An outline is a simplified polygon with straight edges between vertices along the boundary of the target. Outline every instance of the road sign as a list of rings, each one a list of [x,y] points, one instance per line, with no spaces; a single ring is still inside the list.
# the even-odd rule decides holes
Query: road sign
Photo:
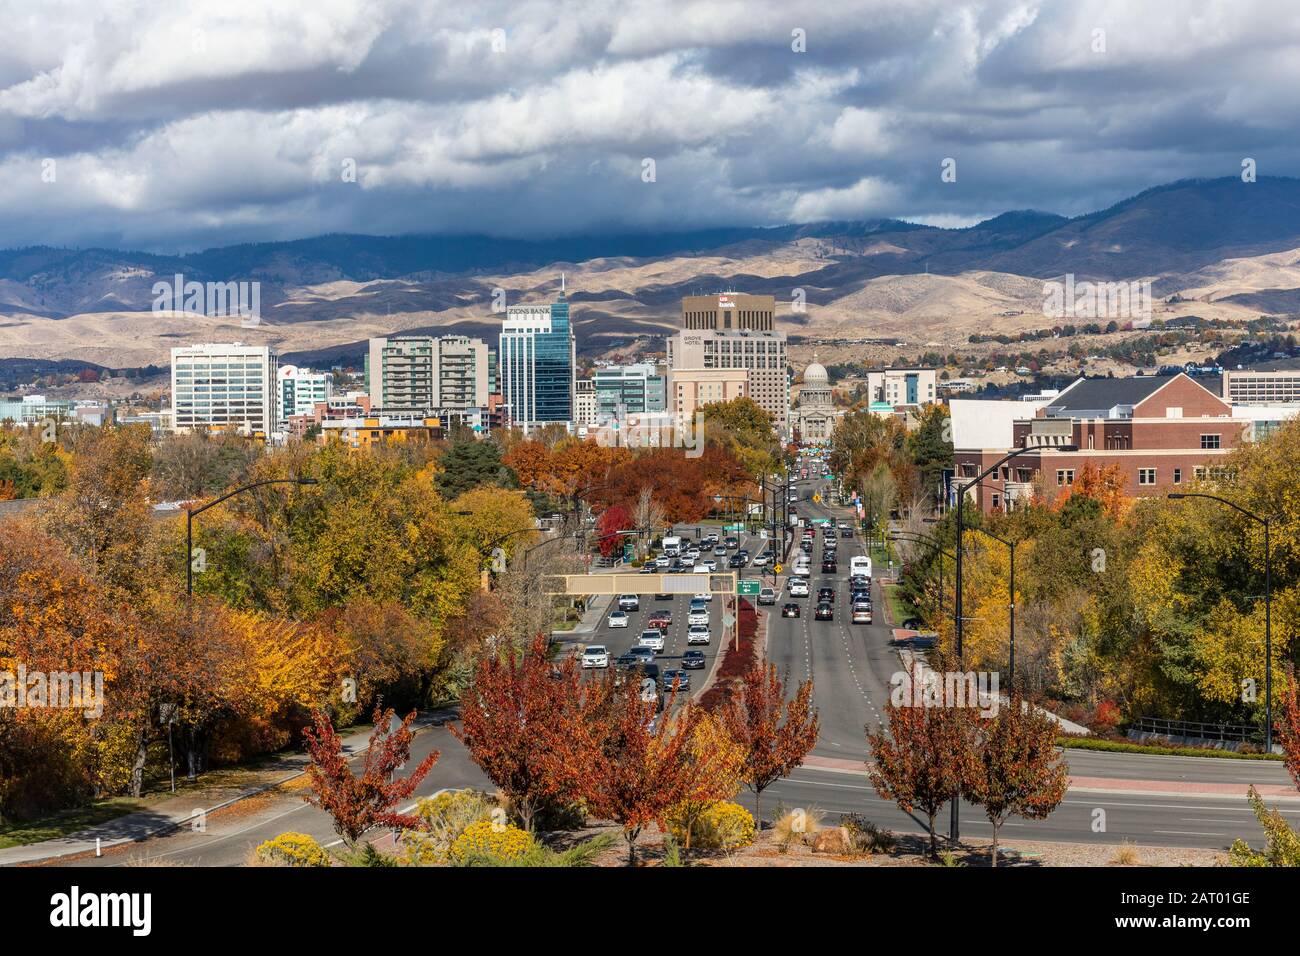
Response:
[[[821,495],[815,493],[812,498],[814,503],[821,503],[822,499]]]
[[[737,585],[737,594],[742,596],[759,594],[761,590],[761,581],[754,579],[739,579]]]
[[[735,623],[736,619],[734,615],[727,611],[722,617],[722,622],[725,628],[730,628]]]
[[[773,572],[778,575],[782,573],[783,569],[782,565],[778,563],[773,566]]]

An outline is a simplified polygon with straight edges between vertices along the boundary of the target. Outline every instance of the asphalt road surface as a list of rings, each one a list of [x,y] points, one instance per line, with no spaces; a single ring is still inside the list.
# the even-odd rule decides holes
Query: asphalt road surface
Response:
[[[849,624],[847,585],[849,558],[864,551],[861,538],[839,539],[838,574],[820,575],[821,537],[817,538],[810,589],[829,584],[836,589],[835,621],[812,621],[813,598],[787,598],[783,582],[776,606],[769,607],[767,653],[792,685],[812,677],[822,731],[813,755],[859,761],[867,757],[864,728],[882,722],[891,676],[902,668],[884,623]],[[1137,844],[1223,848],[1240,836],[1259,847],[1261,833],[1244,798],[1223,796],[1142,794],[1072,790],[1058,809],[1044,821],[1011,820],[1002,832],[1002,840],[1029,839],[1111,844],[1126,840]],[[328,817],[293,795],[254,798],[208,818],[205,832],[184,831],[106,852],[104,857],[66,861],[78,865],[142,865],[152,861],[197,865],[239,865],[247,862],[254,846],[287,830],[307,833],[326,845],[337,840]],[[1073,775],[1133,780],[1288,785],[1289,779],[1280,763],[1072,751],[1065,755]],[[817,807],[828,813],[859,812],[885,828],[918,833],[925,823],[877,796],[862,771],[802,768],[770,787],[763,795],[764,818],[773,819],[776,808]],[[417,797],[469,786],[492,790],[489,782],[446,728],[432,728],[415,736],[411,766],[434,748],[441,758],[417,792]],[[673,620],[663,653],[656,658],[662,670],[678,666],[685,645],[687,596],[659,602],[648,594],[626,628],[609,629],[606,615],[594,632],[570,640],[607,645],[613,658],[635,644],[652,610],[672,606]],[[691,672],[691,695],[698,695],[721,647],[723,598],[716,595],[710,606],[712,640],[706,648],[707,668]],[[799,511],[802,517],[847,517],[848,511],[811,503],[810,492],[824,488],[823,481],[799,482]],[[991,827],[978,807],[963,807],[962,836],[990,837]],[[787,600],[798,601],[805,610],[799,619],[782,619],[779,606]],[[1281,805],[1292,826],[1300,824],[1300,805]],[[765,541],[748,535],[741,544],[757,555]],[[883,597],[875,584],[875,619],[882,622]],[[755,798],[745,790],[738,799],[752,810]],[[758,569],[746,569],[747,576],[760,576]]]

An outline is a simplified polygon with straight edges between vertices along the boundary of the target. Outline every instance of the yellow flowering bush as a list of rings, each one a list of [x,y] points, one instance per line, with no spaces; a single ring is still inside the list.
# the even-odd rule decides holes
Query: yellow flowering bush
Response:
[[[328,853],[318,842],[308,835],[294,832],[287,832],[261,844],[255,850],[257,861],[265,865],[280,866],[321,867],[330,866],[332,861]]]
[[[750,845],[754,840],[756,829],[753,816],[739,804],[727,801],[719,801],[710,805],[694,823],[691,842],[691,847],[703,850],[731,850]],[[670,821],[670,831],[680,842],[685,840],[684,830]]]
[[[497,806],[496,802],[486,794],[471,790],[443,791],[435,797],[420,799],[415,812],[426,824],[427,830],[405,832],[402,837],[403,861],[408,865],[432,865],[445,863],[455,842],[471,824],[486,820],[490,821]]]
[[[468,825],[451,846],[449,857],[453,863],[461,863],[473,857],[489,857],[502,860],[510,860],[522,856],[533,847],[533,840],[527,832],[511,824],[497,824],[490,820],[482,820]]]

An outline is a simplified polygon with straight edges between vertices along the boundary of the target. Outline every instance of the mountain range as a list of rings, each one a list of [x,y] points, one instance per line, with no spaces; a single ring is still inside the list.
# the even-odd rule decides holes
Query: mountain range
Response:
[[[114,368],[166,364],[170,347],[195,341],[273,342],[290,362],[356,358],[366,337],[418,330],[490,335],[500,326],[491,304],[498,289],[508,304],[553,300],[564,272],[581,350],[598,352],[661,336],[675,327],[682,295],[730,289],[776,296],[779,326],[797,342],[889,337],[915,344],[953,344],[972,332],[1016,331],[1053,325],[1043,314],[1043,282],[1072,274],[1080,281],[1152,281],[1157,316],[1249,317],[1300,312],[1300,179],[1264,177],[1248,184],[1237,178],[1180,181],[1146,190],[1103,210],[1072,218],[1036,211],[1010,211],[965,229],[947,229],[894,220],[726,228],[674,233],[631,233],[524,240],[475,235],[330,235],[284,242],[237,245],[178,255],[113,250],[30,247],[0,251],[0,357],[82,360]],[[190,282],[260,282],[261,322],[248,329],[236,318],[154,309],[154,283],[179,276]],[[792,307],[802,289],[806,309]]]

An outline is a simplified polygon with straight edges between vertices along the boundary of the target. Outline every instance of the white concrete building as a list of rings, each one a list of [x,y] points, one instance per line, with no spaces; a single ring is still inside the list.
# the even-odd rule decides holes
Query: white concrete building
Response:
[[[278,355],[271,347],[231,343],[227,344],[201,344],[171,349],[172,404],[175,429],[184,432],[198,429],[229,430],[269,438],[277,431],[279,398],[277,385]]]

